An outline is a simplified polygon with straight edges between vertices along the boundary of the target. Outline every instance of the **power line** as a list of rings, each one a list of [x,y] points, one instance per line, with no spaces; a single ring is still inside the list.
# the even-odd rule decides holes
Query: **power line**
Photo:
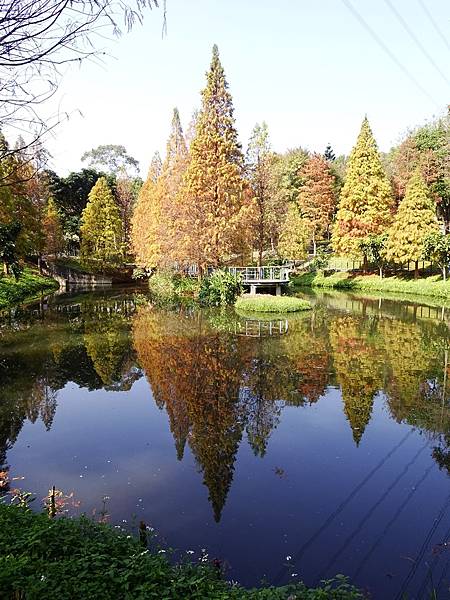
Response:
[[[427,547],[432,538],[432,537],[450,505],[450,494],[449,494],[437,516],[434,520],[428,533],[420,549],[419,553],[410,570],[404,580],[398,593],[395,598],[395,600],[400,600],[405,597],[404,594],[415,574],[418,568],[421,563]]]
[[[450,51],[450,44],[449,42],[438,26],[434,19],[422,0],[418,0],[423,10],[427,16],[434,28],[437,34],[439,35],[449,51]]]
[[[436,107],[440,108],[440,105],[436,101],[403,64],[401,63],[388,47],[353,6],[349,0],[341,0],[348,9],[373,38],[377,43],[397,66],[406,76],[429,100],[431,100]]]
[[[403,444],[413,432],[411,428],[400,441],[386,455],[364,478],[349,494],[340,504],[328,517],[315,533],[303,544],[293,558],[292,564],[297,564],[305,552],[313,543],[327,528],[336,517],[372,477]],[[283,567],[274,579],[274,585],[278,584],[283,577],[286,571],[286,567]]]
[[[406,498],[399,507],[391,519],[386,525],[385,528],[366,554],[360,563],[352,579],[356,581],[359,575],[375,550],[389,529],[396,521],[417,490],[426,478],[435,465],[431,464],[420,479],[414,485]]]
[[[447,84],[450,86],[450,81],[431,56],[412,30],[399,12],[392,3],[391,0],[384,0],[384,1],[396,17],[405,30],[431,64]]]
[[[437,564],[440,558],[441,552],[437,551],[429,567],[428,571],[425,575],[422,585],[419,589],[417,597],[422,599],[424,590],[425,591],[427,584],[428,579],[433,588],[433,578],[432,580],[433,571]],[[445,544],[450,538],[450,526],[444,535],[443,539]],[[442,571],[441,578],[445,573],[445,566]],[[438,590],[438,586],[436,586],[436,593]],[[439,583],[442,582],[440,578]]]
[[[331,567],[338,558],[346,549],[351,542],[367,522],[378,507],[395,487],[425,449],[428,445],[427,441],[416,453],[407,465],[406,464],[401,472],[387,488],[379,498],[365,514],[353,531],[330,559],[325,567],[322,569],[317,578],[318,580],[322,580]]]

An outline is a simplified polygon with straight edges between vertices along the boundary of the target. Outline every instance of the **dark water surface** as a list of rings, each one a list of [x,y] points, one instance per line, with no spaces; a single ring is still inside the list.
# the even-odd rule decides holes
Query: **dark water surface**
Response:
[[[141,294],[120,290],[106,292],[64,295],[25,309],[14,309],[0,316],[0,461],[12,476],[24,476],[20,485],[42,499],[53,484],[66,492],[73,491],[82,505],[72,513],[101,511],[104,496],[111,523],[131,525],[142,519],[156,529],[161,543],[198,557],[202,549],[226,562],[228,577],[250,586],[263,580],[279,584],[299,577],[309,584],[342,572],[377,598],[428,598],[433,586],[440,598],[449,598],[450,562],[450,413],[448,380],[450,373],[450,310],[385,299],[353,297],[336,293],[313,297],[314,309],[307,314],[263,320],[227,312],[186,309],[171,312],[151,308]]]

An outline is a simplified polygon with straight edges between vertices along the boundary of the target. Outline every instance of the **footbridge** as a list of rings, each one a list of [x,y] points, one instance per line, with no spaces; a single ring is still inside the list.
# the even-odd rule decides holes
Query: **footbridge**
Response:
[[[258,290],[263,287],[275,287],[277,295],[281,295],[282,286],[289,284],[289,275],[292,270],[290,266],[262,266],[260,267],[228,267],[227,271],[241,278],[243,285],[250,287],[250,294],[256,294]]]

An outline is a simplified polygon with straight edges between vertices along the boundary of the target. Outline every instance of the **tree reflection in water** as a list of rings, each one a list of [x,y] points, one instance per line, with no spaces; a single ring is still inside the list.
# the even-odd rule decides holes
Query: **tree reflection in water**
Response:
[[[375,397],[380,393],[393,420],[421,429],[430,440],[433,457],[441,469],[449,471],[450,441],[450,415],[448,390],[450,337],[448,323],[439,320],[442,314],[437,308],[435,318],[422,318],[423,310],[415,305],[329,294],[317,301],[313,311],[297,316],[261,320],[227,312],[187,309],[168,311],[153,308],[146,303],[137,307],[132,294],[114,294],[100,297],[87,295],[53,302],[46,311],[42,305],[26,312],[14,311],[4,317],[0,326],[0,464],[5,468],[7,451],[14,444],[25,420],[41,419],[47,428],[51,427],[57,404],[58,393],[69,381],[90,390],[127,391],[145,372],[158,408],[167,410],[178,460],[182,460],[187,445],[194,456],[208,491],[215,519],[219,520],[232,483],[237,452],[244,436],[257,457],[270,453],[270,437],[279,424],[285,407],[306,406],[319,402],[329,388],[340,388],[344,411],[355,445],[360,445],[371,418]]]

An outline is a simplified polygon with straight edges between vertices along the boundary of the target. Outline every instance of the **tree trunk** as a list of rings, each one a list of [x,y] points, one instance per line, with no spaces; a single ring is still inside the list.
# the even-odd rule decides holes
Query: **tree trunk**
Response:
[[[317,252],[317,247],[316,242],[315,235],[314,232],[312,237],[313,247],[313,256],[316,256]]]
[[[258,251],[258,267],[261,267],[262,265],[262,258],[263,250],[261,246]]]
[[[9,271],[8,264],[5,262],[3,262],[3,271],[5,276],[8,276],[9,275]]]
[[[381,266],[379,266],[379,273],[381,280],[383,277],[383,267]]]
[[[365,274],[367,271],[368,264],[367,259],[367,257],[364,253],[363,258],[363,273]]]
[[[42,255],[40,254],[38,254],[37,260],[37,264],[39,272],[42,276],[43,273],[42,268]]]
[[[415,261],[414,278],[417,279],[419,278],[419,261]]]
[[[443,281],[445,282],[446,280],[446,268],[445,264],[442,268]]]

